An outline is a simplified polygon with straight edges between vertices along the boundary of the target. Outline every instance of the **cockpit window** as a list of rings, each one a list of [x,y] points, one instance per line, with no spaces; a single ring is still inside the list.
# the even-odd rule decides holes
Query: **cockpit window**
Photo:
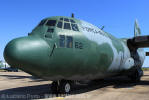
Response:
[[[39,24],[39,26],[44,25],[47,20],[42,20]]]
[[[69,22],[69,19],[68,18],[64,18],[65,23],[66,22]]]
[[[47,20],[49,21],[45,24],[48,26],[55,26],[56,22],[56,20]]]
[[[75,23],[75,21],[71,19],[70,20],[71,23]]]
[[[71,30],[75,31],[79,31],[79,29],[77,23],[72,19],[64,18],[60,18],[58,24],[57,22],[57,27],[60,28]]]
[[[60,18],[61,21],[63,21],[63,18]]]
[[[79,31],[77,24],[71,24],[72,28],[72,30],[77,31]]]
[[[64,23],[64,29],[68,29],[71,30],[70,23]]]
[[[62,28],[62,22],[60,20],[57,25],[58,28]]]

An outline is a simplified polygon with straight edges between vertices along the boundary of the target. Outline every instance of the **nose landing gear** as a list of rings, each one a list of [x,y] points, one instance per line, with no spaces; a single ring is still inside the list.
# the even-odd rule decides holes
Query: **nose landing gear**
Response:
[[[64,94],[69,94],[71,92],[72,88],[72,83],[74,82],[66,80],[62,80],[60,81],[53,81],[51,88],[52,92],[52,93],[57,94],[59,93]]]

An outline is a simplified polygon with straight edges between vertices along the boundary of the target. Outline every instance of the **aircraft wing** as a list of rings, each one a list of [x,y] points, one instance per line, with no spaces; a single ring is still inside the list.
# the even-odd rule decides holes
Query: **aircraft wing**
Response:
[[[146,52],[146,56],[149,56],[149,52]]]
[[[129,48],[133,49],[144,48],[149,47],[149,35],[145,36],[138,36],[131,38],[133,39],[128,39],[128,43],[127,41]]]

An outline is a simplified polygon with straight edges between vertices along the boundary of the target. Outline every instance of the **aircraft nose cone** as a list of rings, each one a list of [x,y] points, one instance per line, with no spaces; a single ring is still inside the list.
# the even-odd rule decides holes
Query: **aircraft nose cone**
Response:
[[[18,38],[11,41],[7,44],[4,50],[4,58],[7,62],[9,64],[13,67],[17,67],[24,66],[24,64],[32,64],[33,61],[34,63],[38,61],[38,60],[42,58],[43,55],[44,57],[46,52],[47,54],[49,47],[45,41],[40,38],[30,37],[21,37],[23,38]]]
[[[4,50],[4,57],[7,62],[11,65],[13,66],[17,64],[17,63],[21,58],[22,57],[18,55],[21,55],[19,54],[21,50],[21,45],[19,37],[18,39],[15,39],[9,42],[6,46]]]

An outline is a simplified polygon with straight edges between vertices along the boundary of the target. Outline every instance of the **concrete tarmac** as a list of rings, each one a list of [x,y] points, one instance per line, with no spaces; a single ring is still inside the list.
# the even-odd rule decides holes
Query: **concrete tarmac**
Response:
[[[93,83],[88,85],[76,85],[71,94],[71,95],[66,96],[60,95],[57,98],[56,96],[51,94],[50,85],[51,87],[51,81],[47,81],[40,79],[38,79],[24,72],[0,72],[0,100],[23,100],[34,99],[53,100],[61,100],[59,99],[66,100],[149,100],[149,71],[145,71],[144,74],[145,75],[141,78],[141,82],[137,83],[138,84],[130,83],[128,78],[122,77],[118,77],[106,79],[101,81],[97,83]]]

